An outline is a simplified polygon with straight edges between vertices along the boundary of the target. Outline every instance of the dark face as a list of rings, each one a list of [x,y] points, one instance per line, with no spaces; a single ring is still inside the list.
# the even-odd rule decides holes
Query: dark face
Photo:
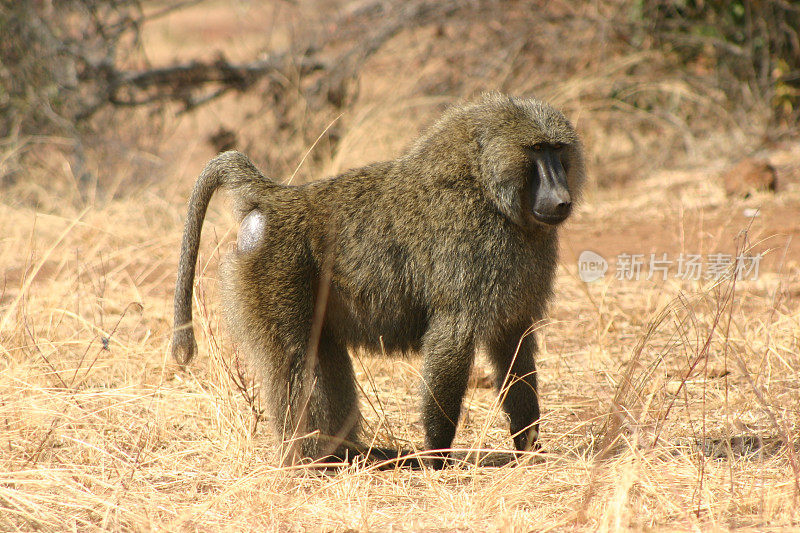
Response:
[[[537,222],[548,225],[556,225],[564,221],[571,214],[572,203],[567,184],[566,174],[562,161],[564,146],[560,144],[539,143],[525,149],[530,161],[530,174],[524,193],[523,203],[528,212]]]

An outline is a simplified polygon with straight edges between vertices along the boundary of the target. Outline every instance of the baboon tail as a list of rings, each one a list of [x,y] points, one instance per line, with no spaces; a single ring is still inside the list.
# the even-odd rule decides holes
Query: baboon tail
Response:
[[[197,347],[192,325],[192,300],[194,277],[201,231],[208,204],[215,191],[220,187],[232,189],[274,187],[280,187],[268,179],[257,169],[246,155],[236,151],[227,151],[217,156],[208,163],[195,184],[188,205],[188,211],[183,234],[174,299],[174,328],[172,350],[172,355],[179,365],[184,366],[194,357]]]

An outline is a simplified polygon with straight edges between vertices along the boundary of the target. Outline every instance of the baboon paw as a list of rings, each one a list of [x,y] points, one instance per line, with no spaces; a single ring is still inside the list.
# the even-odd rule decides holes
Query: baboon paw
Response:
[[[538,428],[534,427],[530,427],[527,432],[527,438],[525,447],[524,451],[538,451],[541,447],[538,441],[539,437],[539,433]]]

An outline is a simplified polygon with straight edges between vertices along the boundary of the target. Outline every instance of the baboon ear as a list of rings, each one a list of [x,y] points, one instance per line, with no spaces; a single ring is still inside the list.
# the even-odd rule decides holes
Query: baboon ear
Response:
[[[524,224],[521,193],[524,186],[524,178],[521,178],[518,166],[514,160],[511,149],[495,140],[485,142],[479,142],[480,153],[479,158],[481,179],[483,186],[487,189],[500,211],[515,223],[522,225]]]
[[[511,220],[519,225],[524,225],[522,213],[521,189],[513,182],[494,181],[489,184],[488,188],[499,210]]]

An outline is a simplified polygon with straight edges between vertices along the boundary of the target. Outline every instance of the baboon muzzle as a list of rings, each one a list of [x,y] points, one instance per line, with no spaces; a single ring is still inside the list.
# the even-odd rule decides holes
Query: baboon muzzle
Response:
[[[565,220],[571,212],[572,202],[567,186],[566,173],[563,167],[557,150],[553,149],[537,150],[533,157],[535,176],[531,185],[531,197],[532,214],[537,221],[551,225],[559,224]]]

